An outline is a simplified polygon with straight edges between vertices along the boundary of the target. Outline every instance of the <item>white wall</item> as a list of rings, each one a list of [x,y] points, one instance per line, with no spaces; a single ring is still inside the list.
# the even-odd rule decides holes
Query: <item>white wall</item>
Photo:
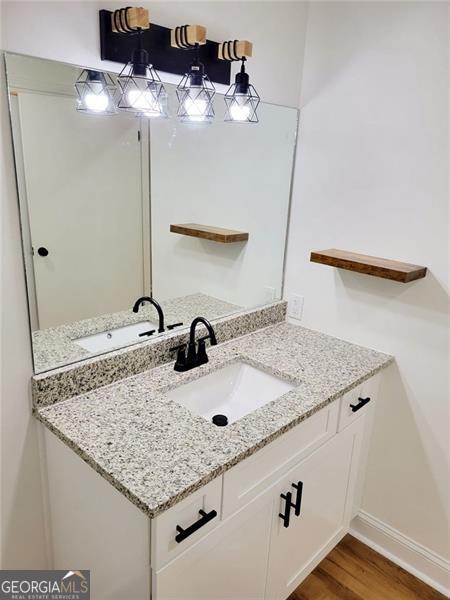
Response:
[[[295,292],[305,296],[303,325],[396,355],[396,366],[384,377],[372,444],[363,507],[368,513],[441,557],[448,557],[448,511],[450,506],[448,471],[449,441],[447,316],[448,306],[448,4],[427,2],[407,3],[319,3],[310,4],[302,86],[300,131],[287,263],[286,298]],[[333,247],[425,265],[430,269],[425,279],[405,285],[309,263],[309,251]]]
[[[42,568],[45,563],[41,494],[39,478],[35,424],[30,415],[29,380],[31,373],[31,353],[27,330],[26,300],[19,237],[19,230],[9,136],[1,136],[7,156],[1,158],[2,192],[3,229],[2,236],[2,299],[4,305],[2,341],[7,351],[2,356],[2,492],[2,549],[6,566],[18,568]],[[252,80],[265,101],[297,106],[300,84],[306,10],[306,3],[272,2],[159,2],[143,3],[151,9],[154,22],[168,26],[189,22],[206,24],[211,39],[248,38],[255,43],[255,57],[251,62]],[[99,59],[98,24],[98,9],[102,7],[110,9],[123,6],[120,2],[101,5],[95,2],[5,2],[1,2],[1,47],[6,50],[94,67],[99,66],[118,71],[119,65],[101,63]],[[8,126],[6,105],[3,100],[1,108],[2,125]]]

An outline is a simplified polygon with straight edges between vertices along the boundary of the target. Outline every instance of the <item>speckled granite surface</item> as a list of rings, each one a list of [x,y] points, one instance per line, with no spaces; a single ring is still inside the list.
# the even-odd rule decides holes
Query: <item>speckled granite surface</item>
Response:
[[[46,405],[88,392],[101,386],[107,385],[172,360],[173,356],[170,349],[188,340],[188,330],[174,330],[173,332],[130,347],[92,358],[32,377],[32,387],[33,401],[35,405]],[[286,316],[286,301],[280,301],[273,304],[237,313],[216,319],[212,319],[217,338],[220,343],[285,320]],[[199,310],[196,315],[204,316]]]
[[[157,314],[155,308],[147,303],[141,307],[138,313],[133,313],[132,309],[90,319],[33,332],[32,337],[35,372],[39,373],[101,354],[109,351],[92,353],[73,342],[81,337],[103,332],[120,327],[149,320],[157,323]],[[209,319],[213,319],[241,311],[242,307],[232,304],[205,294],[197,293],[160,302],[165,316],[166,325],[183,322],[184,327],[188,326],[194,317],[200,314]],[[142,342],[142,339],[128,343],[127,346]],[[121,344],[113,350],[126,345]],[[164,334],[155,334],[156,337]]]
[[[150,517],[156,516],[229,468],[386,366],[394,359],[390,356],[303,328],[281,323],[208,350],[210,363],[186,373],[175,373],[172,362],[81,396],[49,406],[35,409],[36,416],[90,465]],[[167,398],[166,391],[197,378],[236,360],[241,360],[285,379],[296,385],[295,389],[226,427],[219,428]]]

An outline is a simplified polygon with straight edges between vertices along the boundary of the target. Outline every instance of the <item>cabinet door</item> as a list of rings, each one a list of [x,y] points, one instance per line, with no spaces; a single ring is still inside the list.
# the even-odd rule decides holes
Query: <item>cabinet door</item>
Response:
[[[154,600],[264,600],[273,498],[273,493],[266,493],[256,499],[249,505],[222,523],[196,544],[154,574],[152,578]]]
[[[334,546],[345,531],[344,524],[347,490],[351,463],[354,434],[352,428],[337,436],[289,471],[278,483],[274,492],[275,497],[272,518],[272,526],[266,600],[285,600],[322,557],[322,552],[326,552]],[[292,485],[300,482],[302,487],[300,516],[295,516],[295,509],[291,506],[289,527],[285,527],[279,513],[285,514],[286,500],[279,496],[292,493],[292,503],[296,503],[297,491]]]

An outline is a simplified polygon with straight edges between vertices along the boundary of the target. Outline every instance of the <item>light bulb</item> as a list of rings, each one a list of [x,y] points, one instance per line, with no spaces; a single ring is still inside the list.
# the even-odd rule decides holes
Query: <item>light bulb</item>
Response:
[[[100,72],[84,69],[74,84],[77,96],[77,110],[84,114],[105,114],[112,115],[116,113],[116,106],[114,100],[115,84],[110,75]]]
[[[127,95],[129,104],[134,108],[142,111],[147,116],[160,116],[162,111],[159,101],[155,97],[154,93],[148,89],[146,90],[130,89]]]
[[[246,121],[249,119],[250,111],[250,106],[242,106],[236,103],[230,107],[230,116],[232,120],[237,121]]]
[[[230,118],[235,121],[248,121],[251,111],[250,107],[247,102],[248,98],[246,94],[235,94],[234,98],[230,106],[229,112],[230,114]]]
[[[191,121],[203,121],[205,118],[205,113],[207,109],[207,100],[197,98],[194,100],[188,95],[184,101],[184,108],[187,115]]]
[[[88,90],[85,94],[83,100],[85,107],[89,110],[95,112],[101,112],[106,110],[108,106],[109,102],[108,96],[105,92],[103,82],[101,81],[90,80]]]
[[[90,92],[85,94],[84,99],[84,103],[87,109],[96,112],[102,112],[106,110],[108,106],[109,100],[107,95],[103,92],[98,94]]]

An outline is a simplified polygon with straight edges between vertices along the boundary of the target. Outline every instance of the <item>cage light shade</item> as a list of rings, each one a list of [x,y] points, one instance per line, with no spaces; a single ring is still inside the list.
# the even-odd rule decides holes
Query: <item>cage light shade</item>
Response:
[[[191,123],[209,123],[213,120],[215,115],[213,103],[215,92],[214,86],[203,70],[203,65],[194,61],[190,71],[182,79],[176,90],[179,105],[177,115],[180,121]]]
[[[255,123],[259,122],[257,111],[258,106],[260,102],[260,98],[254,87],[250,84],[248,75],[245,71],[244,65],[242,65],[241,71],[237,73],[235,83],[231,85],[224,97],[226,108],[226,112],[224,120],[227,122],[250,123]]]
[[[120,97],[118,103],[118,109],[131,112],[139,116],[152,118],[159,117],[165,118],[168,116],[167,105],[167,93],[157,73],[150,64],[137,69],[134,63],[130,61],[124,68],[118,77],[118,83],[120,90]]]
[[[93,70],[85,69],[81,73],[74,85],[77,93],[77,111],[89,114],[115,114],[117,110],[115,99],[116,86],[112,78],[109,74]]]

